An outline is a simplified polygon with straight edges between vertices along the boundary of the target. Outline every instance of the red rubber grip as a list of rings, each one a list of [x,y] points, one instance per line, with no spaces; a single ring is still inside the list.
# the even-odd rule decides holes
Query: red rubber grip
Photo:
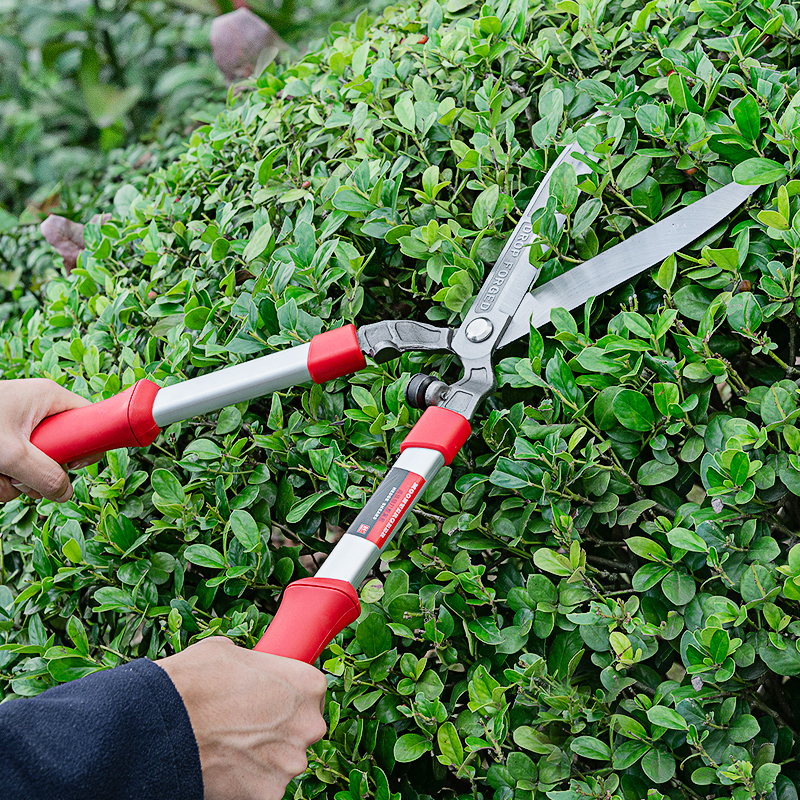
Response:
[[[401,452],[407,448],[418,447],[436,450],[442,453],[445,458],[445,464],[449,465],[471,434],[471,428],[467,419],[456,412],[435,406],[431,406],[426,410],[401,444]]]
[[[286,589],[277,613],[254,650],[290,658],[313,664],[330,641],[345,627],[356,620],[360,613],[360,604],[356,591],[350,583],[342,580],[311,577],[292,582]]]
[[[318,384],[347,375],[365,368],[366,362],[360,347],[355,326],[352,324],[314,336],[311,341],[307,364],[308,369],[313,381]]]
[[[142,379],[126,390],[111,398],[88,406],[59,413],[43,420],[31,434],[31,443],[60,464],[65,464],[99,455],[113,449],[144,446],[153,442],[160,431],[152,416],[153,403],[160,387],[149,380]]]

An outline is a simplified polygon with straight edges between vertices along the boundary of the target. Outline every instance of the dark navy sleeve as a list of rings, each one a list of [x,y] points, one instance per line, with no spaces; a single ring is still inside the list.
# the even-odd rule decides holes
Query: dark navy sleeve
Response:
[[[204,798],[198,745],[183,700],[165,671],[145,658],[50,689],[36,697],[16,699],[0,704],[0,796],[5,800],[196,800]]]

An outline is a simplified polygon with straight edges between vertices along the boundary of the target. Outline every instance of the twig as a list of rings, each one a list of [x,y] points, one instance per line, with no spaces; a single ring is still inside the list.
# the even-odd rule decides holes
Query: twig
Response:
[[[621,571],[625,572],[628,574],[633,575],[636,571],[633,565],[620,562],[589,554],[586,554],[587,561],[610,569],[617,573]]]
[[[781,725],[789,729],[796,738],[797,735],[797,731],[783,719],[779,713],[770,707],[754,695],[747,695],[750,702],[758,708],[771,716]]]

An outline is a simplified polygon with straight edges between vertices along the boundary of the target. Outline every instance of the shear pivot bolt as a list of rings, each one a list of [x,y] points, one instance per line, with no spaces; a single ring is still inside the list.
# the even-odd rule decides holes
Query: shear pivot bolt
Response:
[[[476,343],[486,340],[493,333],[493,326],[490,320],[484,317],[480,317],[473,320],[467,327],[466,332],[466,336],[469,341]]]

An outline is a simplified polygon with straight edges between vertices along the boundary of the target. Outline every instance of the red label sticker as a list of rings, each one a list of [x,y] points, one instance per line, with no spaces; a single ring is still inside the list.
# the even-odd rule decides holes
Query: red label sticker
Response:
[[[388,542],[403,517],[425,486],[425,481],[420,475],[400,469],[393,468],[349,528],[348,533],[359,535],[381,548]]]

